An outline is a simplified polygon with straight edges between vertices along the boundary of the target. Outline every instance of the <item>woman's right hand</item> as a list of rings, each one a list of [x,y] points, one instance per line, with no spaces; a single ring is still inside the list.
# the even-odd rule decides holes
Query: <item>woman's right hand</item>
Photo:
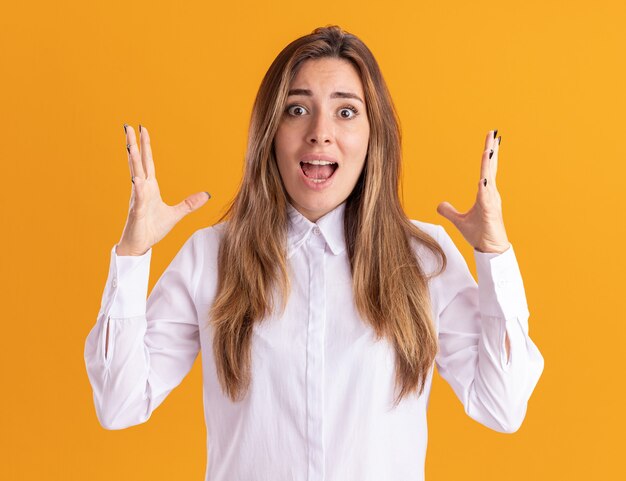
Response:
[[[155,171],[150,144],[150,138],[147,129],[140,125],[140,134],[141,152],[137,143],[134,129],[130,126],[125,124],[126,140],[132,184],[132,188],[128,216],[120,242],[116,245],[116,254],[122,256],[137,256],[145,254],[151,247],[159,241],[187,214],[196,210],[207,202],[211,195],[206,192],[199,192],[189,196],[177,205],[169,206],[163,202],[155,175]]]

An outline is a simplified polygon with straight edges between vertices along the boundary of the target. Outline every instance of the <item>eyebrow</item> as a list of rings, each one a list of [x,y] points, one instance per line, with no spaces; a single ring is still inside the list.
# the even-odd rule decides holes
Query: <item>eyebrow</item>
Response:
[[[357,95],[351,92],[333,92],[330,96],[330,98],[346,98],[355,99],[359,101],[364,104],[363,100]],[[297,95],[309,96],[313,96],[312,90],[306,89],[292,89],[288,91],[288,96]]]

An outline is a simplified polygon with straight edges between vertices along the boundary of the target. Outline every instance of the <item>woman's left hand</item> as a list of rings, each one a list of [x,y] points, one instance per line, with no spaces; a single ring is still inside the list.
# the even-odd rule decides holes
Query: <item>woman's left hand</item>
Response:
[[[501,198],[496,185],[496,176],[498,160],[498,154],[501,137],[496,139],[497,130],[488,132],[485,142],[485,148],[483,152],[481,164],[481,174],[475,203],[467,213],[459,213],[449,202],[443,202],[437,206],[437,212],[452,222],[471,245],[480,252],[487,252],[502,253],[510,247],[503,220]]]

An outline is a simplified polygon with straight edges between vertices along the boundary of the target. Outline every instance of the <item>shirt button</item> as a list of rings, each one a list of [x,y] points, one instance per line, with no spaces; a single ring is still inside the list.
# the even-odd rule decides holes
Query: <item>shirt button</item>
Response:
[[[113,278],[112,283],[112,285],[114,288],[117,287],[117,279],[115,278]]]
[[[316,226],[313,230],[313,233],[316,235],[320,235],[320,229],[317,227]]]

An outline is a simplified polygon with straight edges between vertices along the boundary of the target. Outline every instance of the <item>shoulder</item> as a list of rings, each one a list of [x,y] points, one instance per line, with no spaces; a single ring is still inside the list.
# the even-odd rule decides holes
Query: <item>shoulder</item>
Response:
[[[419,260],[425,272],[430,275],[437,271],[441,263],[441,258],[436,253],[433,248],[429,246],[424,242],[414,237],[411,241],[412,246],[416,256]],[[434,240],[437,244],[441,246],[442,242],[441,240],[443,227],[441,225],[420,220],[413,219],[409,219],[412,224],[422,233]]]
[[[409,219],[412,224],[419,229],[419,231],[435,240],[437,244],[439,244],[443,249],[446,242],[447,234],[444,229],[442,225],[437,224],[413,219]],[[419,246],[425,247],[423,243],[419,242]]]
[[[225,221],[214,225],[201,228],[195,231],[192,235],[192,237],[197,237],[200,242],[209,243],[219,242],[222,238],[228,223],[229,222]]]
[[[440,233],[443,228],[441,225],[427,222],[413,219],[409,219],[411,223],[417,227],[423,232],[429,235],[435,239],[435,240],[439,241]]]
[[[459,249],[448,232],[442,225],[415,220],[410,221],[423,232],[431,236],[441,248],[446,259],[446,266],[445,271],[449,271],[451,266],[463,265],[467,266]],[[434,270],[439,261],[435,257],[434,252],[421,242],[413,241],[416,246],[416,253],[420,258],[424,259],[427,265]]]
[[[194,252],[198,261],[200,261],[206,268],[217,269],[219,248],[222,239],[223,239],[227,222],[221,222],[221,223],[201,228],[194,231],[187,241]]]
[[[422,231],[431,236],[440,246],[444,251],[445,254],[454,253],[458,250],[452,238],[442,225],[411,219],[409,220]]]

